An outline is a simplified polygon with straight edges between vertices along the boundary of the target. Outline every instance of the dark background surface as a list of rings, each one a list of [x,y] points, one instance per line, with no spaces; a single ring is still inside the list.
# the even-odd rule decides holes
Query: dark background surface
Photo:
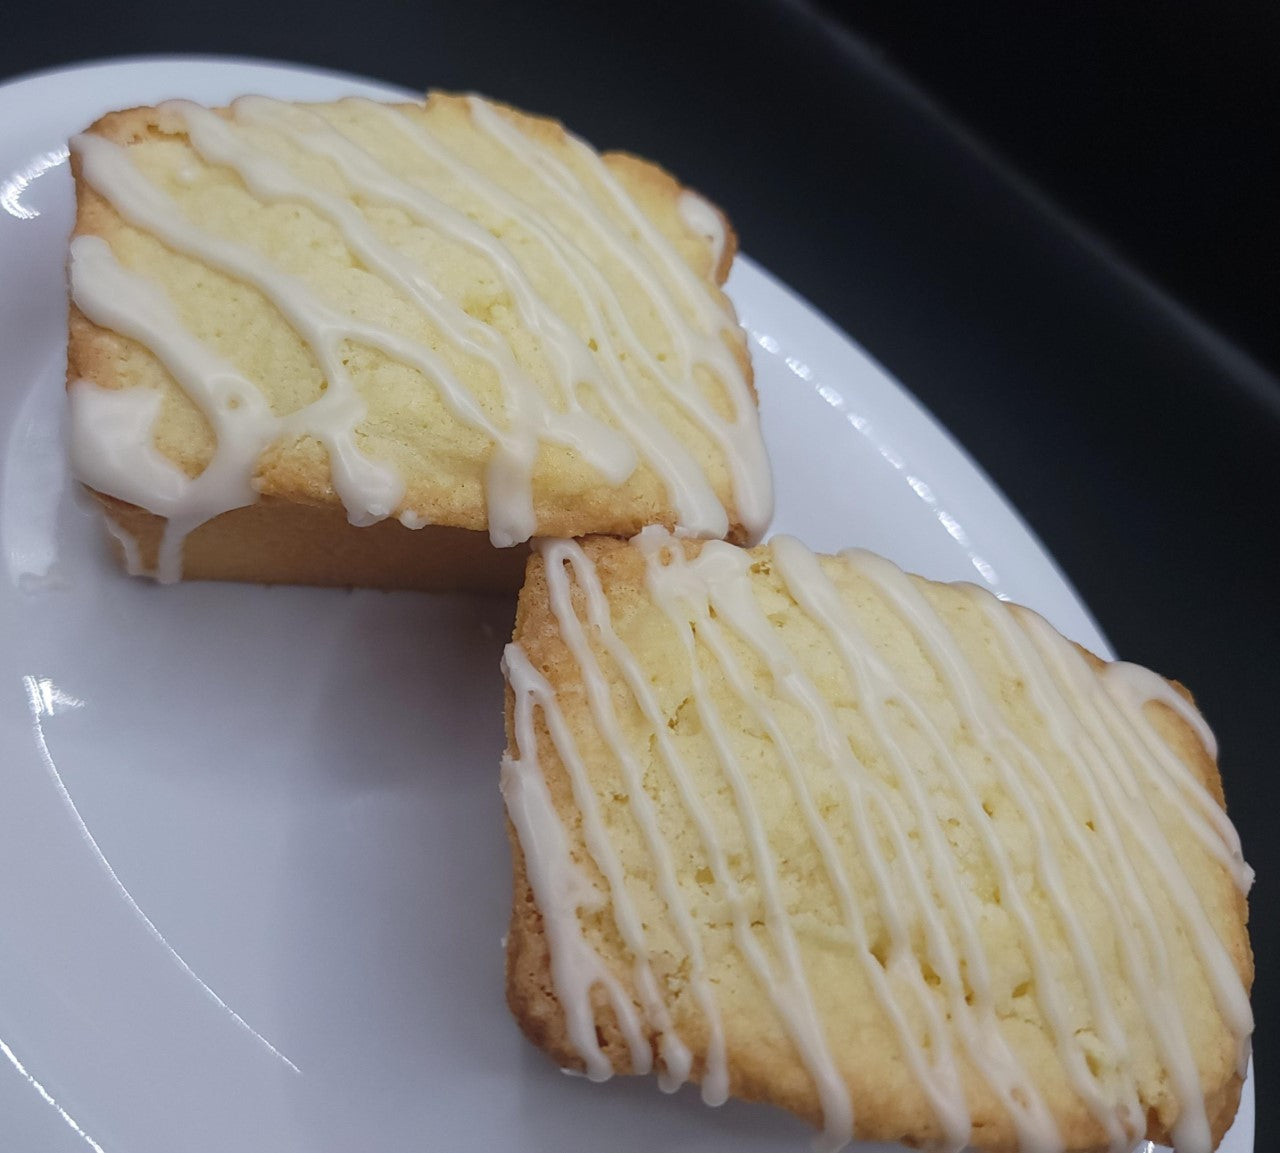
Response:
[[[1273,771],[1280,700],[1280,566],[1273,487],[1280,456],[1280,329],[1280,194],[1280,8],[1265,3],[932,5],[906,0],[815,7],[797,0],[716,0],[624,6],[500,0],[402,5],[384,1],[182,6],[150,0],[121,10],[85,5],[9,6],[0,40],[0,79],[77,60],[150,52],[235,53],[324,65],[410,86],[472,88],[563,119],[598,146],[622,146],[657,158],[726,207],[750,253],[849,331],[948,426],[1022,512],[1080,591],[1120,653],[1188,683],[1221,739],[1225,788],[1259,879],[1251,900],[1259,982],[1256,986],[1259,1151],[1273,1140],[1280,1009],[1273,982],[1279,853],[1270,820],[1280,801]]]
[[[825,3],[826,12],[859,31],[872,45],[1070,212],[1104,236],[1113,247],[1274,371],[1280,366],[1280,225],[1280,6],[1268,0],[1234,0],[1229,4],[1128,0],[1123,4],[1018,2],[1000,0],[979,5],[943,5],[910,0],[860,0],[855,4]]]

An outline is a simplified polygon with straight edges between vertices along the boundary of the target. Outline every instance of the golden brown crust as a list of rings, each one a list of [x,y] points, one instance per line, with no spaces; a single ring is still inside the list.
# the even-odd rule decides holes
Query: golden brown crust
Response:
[[[569,1038],[552,983],[547,943],[516,833],[508,823],[513,859],[513,909],[507,945],[507,1001],[526,1036],[562,1067],[583,1069],[583,1063]],[[815,1086],[786,1045],[777,1046],[765,1033],[744,1043],[754,1025],[725,1016],[732,1096],[776,1104],[820,1125],[823,1115]],[[906,1104],[918,1098],[917,1087],[899,1066],[840,1056],[854,1103],[858,1138],[920,1144],[943,1136],[929,1112]],[[550,608],[543,558],[531,556],[518,607],[514,639],[537,669],[551,681],[571,718],[582,691],[569,653]],[[625,620],[644,586],[644,562],[638,550],[624,542],[595,538],[580,543],[594,563],[616,622]],[[1253,966],[1246,925],[1248,903],[1220,866],[1205,864],[1205,876],[1194,878],[1205,901],[1226,901],[1214,920],[1247,991],[1252,982]],[[1202,1053],[1206,1112],[1215,1146],[1229,1128],[1238,1105],[1243,1081],[1235,1068],[1234,1044],[1219,1036]],[[1157,731],[1216,799],[1222,799],[1221,781],[1213,758],[1186,720],[1169,706],[1156,701],[1146,708]],[[1007,1115],[982,1085],[969,1081],[974,1148],[1013,1153],[1019,1142]],[[1051,1103],[1068,1150],[1099,1150],[1106,1147],[1106,1135],[1081,1102],[1071,1094]],[[572,830],[578,812],[567,776],[544,726],[535,714],[538,762],[557,812]],[[611,1014],[598,1013],[601,1048],[617,1073],[634,1072],[628,1048]],[[696,1016],[680,1018],[680,1033],[695,1055],[691,1080],[699,1082],[705,1071],[706,1035]],[[1177,1112],[1166,1097],[1160,1108],[1149,1103],[1146,1138],[1167,1144]],[[639,1019],[645,1019],[631,982],[627,953],[610,954],[607,936],[596,940],[621,987],[631,992]],[[574,833],[574,863],[609,892]],[[869,1034],[854,1045],[855,1051],[886,1053],[883,1036]],[[515,755],[514,695],[507,687],[508,754]],[[696,541],[681,545],[691,557],[704,547]],[[651,675],[665,679],[674,669],[650,667]],[[1107,663],[1086,652],[1090,665],[1101,671]],[[581,597],[575,588],[575,608],[582,613]],[[647,1037],[657,1056],[657,1035]],[[574,731],[581,740],[590,740],[580,728]],[[1170,682],[1189,700],[1185,688]],[[1010,605],[1013,613],[1030,612]]]

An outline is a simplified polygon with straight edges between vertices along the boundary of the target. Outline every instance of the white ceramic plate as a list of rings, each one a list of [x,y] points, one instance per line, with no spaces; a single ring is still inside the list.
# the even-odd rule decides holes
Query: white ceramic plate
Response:
[[[806,1149],[808,1131],[787,1117],[741,1103],[710,1111],[688,1088],[669,1101],[647,1079],[590,1087],[564,1077],[523,1041],[503,1006],[501,941],[508,910],[509,867],[496,774],[502,743],[499,653],[511,627],[512,605],[485,599],[216,585],[161,587],[123,577],[109,562],[100,531],[67,482],[61,440],[65,308],[62,255],[72,213],[64,140],[105,110],[177,96],[218,103],[248,90],[296,100],[399,93],[337,74],[231,61],[163,59],[112,63],[33,77],[0,89],[0,813],[0,1149],[37,1153],[93,1149],[105,1153],[341,1153],[359,1150],[689,1151]],[[745,259],[730,284],[750,336],[778,490],[776,526],[824,549],[860,543],[932,577],[975,580],[1040,610],[1069,635],[1103,653],[1107,644],[1049,557],[977,468],[895,382],[827,321]],[[1225,1150],[1252,1149],[1252,1087]]]

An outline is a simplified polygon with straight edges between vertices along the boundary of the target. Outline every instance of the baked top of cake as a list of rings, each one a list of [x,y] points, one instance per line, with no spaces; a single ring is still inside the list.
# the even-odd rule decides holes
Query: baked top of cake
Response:
[[[1213,737],[1184,690],[1142,667],[1102,661],[1061,637],[1040,617],[973,586],[930,583],[864,551],[820,558],[789,537],[749,551],[721,542],[682,542],[655,528],[633,541],[541,542],[530,564],[508,653],[508,751],[501,769],[517,875],[508,949],[508,1000],[525,1033],[557,1061],[595,1078],[657,1070],[668,1088],[693,1079],[711,1104],[731,1095],[778,1104],[821,1124],[828,1148],[855,1137],[995,1149],[1126,1149],[1143,1137],[1198,1151],[1214,1147],[1236,1111],[1249,1049],[1252,966],[1245,895],[1252,877],[1224,808]]]
[[[487,531],[499,547],[540,535],[623,534],[657,523],[697,536],[743,539],[760,534],[771,512],[771,488],[744,337],[721,290],[737,243],[720,211],[648,161],[617,152],[599,155],[556,123],[477,98],[433,93],[425,104],[385,105],[357,98],[306,106],[247,96],[218,111],[178,101],[108,115],[71,142],[78,208],[70,262],[72,298],[68,370],[74,470],[91,488],[169,519],[171,555],[192,526],[258,499],[343,508],[354,524],[396,516],[410,528],[428,524]]]

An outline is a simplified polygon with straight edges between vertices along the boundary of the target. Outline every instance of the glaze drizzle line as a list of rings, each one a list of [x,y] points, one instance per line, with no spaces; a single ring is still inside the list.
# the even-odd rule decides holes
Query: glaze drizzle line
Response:
[[[1031,1077],[1004,1038],[970,890],[958,884],[955,851],[940,833],[945,818],[930,780],[942,780],[968,819],[1031,969],[1030,987],[1068,1082],[1116,1152],[1128,1149],[1146,1128],[1134,1053],[1063,864],[1078,860],[1113,924],[1122,977],[1178,1098],[1174,1135],[1180,1150],[1208,1151],[1210,1130],[1188,1029],[1172,983],[1173,913],[1205,974],[1222,1020],[1238,1041],[1242,1071],[1252,1026],[1246,991],[1149,805],[1157,796],[1244,892],[1252,879],[1231,823],[1205,788],[1160,739],[1145,712],[1153,700],[1181,714],[1209,750],[1213,739],[1199,716],[1156,674],[1118,663],[1095,672],[1076,648],[1033,614],[1002,605],[982,590],[960,585],[997,646],[1008,675],[1022,686],[1066,767],[1048,762],[1023,739],[919,584],[879,557],[851,550],[835,561],[872,596],[876,609],[856,608],[834,582],[835,570],[791,538],[775,538],[770,559],[786,593],[823,632],[842,661],[857,707],[898,782],[895,795],[854,756],[847,731],[762,608],[751,572],[756,556],[720,542],[708,542],[691,561],[670,534],[651,528],[633,543],[645,555],[647,594],[679,639],[685,668],[669,673],[693,687],[693,701],[749,849],[750,869],[765,904],[765,939],[744,930],[743,896],[704,800],[670,735],[646,668],[613,628],[608,600],[587,554],[571,541],[541,545],[553,614],[581,680],[590,714],[627,784],[628,804],[658,878],[663,903],[700,976],[705,963],[670,848],[657,825],[632,740],[646,739],[697,833],[714,879],[733,916],[733,939],[812,1078],[825,1114],[824,1144],[837,1148],[854,1130],[851,1102],[834,1060],[777,886],[778,863],[708,678],[742,707],[772,748],[838,906],[845,938],[935,1116],[944,1146],[957,1150],[971,1138],[971,1119],[952,1050],[958,1049],[1007,1110],[1023,1150],[1061,1150],[1064,1142]],[[859,623],[862,611],[887,612],[913,639],[960,725],[985,753],[993,787],[1026,821],[1032,876],[1043,898],[1039,918],[1029,906],[1027,885],[967,769],[933,714],[914,704],[903,668],[881,655]],[[871,903],[859,908],[848,875],[775,701],[798,707],[829,772],[844,788],[846,829],[871,882]],[[645,719],[639,736],[624,736],[601,660],[604,656]],[[583,765],[563,716],[557,711],[550,741],[581,790]],[[637,1003],[638,1028],[680,1053],[670,1015]],[[890,707],[905,714],[930,751],[924,761],[901,744]],[[531,724],[515,736],[524,771],[541,774]],[[614,854],[602,874],[609,899],[631,906]],[[511,645],[525,665],[507,663],[517,700],[530,694],[523,649]],[[589,854],[607,831],[596,808],[583,814]],[[885,955],[874,955],[864,912],[876,915],[889,942]],[[704,1020],[719,1020],[713,982],[708,979],[697,1001]],[[644,968],[644,933],[626,938],[636,972]],[[744,643],[767,677],[753,680],[737,654]],[[1166,907],[1158,915],[1144,874],[1159,876]],[[919,979],[924,960],[941,979],[936,991]],[[557,995],[581,1001],[584,991],[569,979]],[[1074,812],[1062,789],[1074,786],[1086,809]],[[725,1053],[705,1063],[720,1076]]]

